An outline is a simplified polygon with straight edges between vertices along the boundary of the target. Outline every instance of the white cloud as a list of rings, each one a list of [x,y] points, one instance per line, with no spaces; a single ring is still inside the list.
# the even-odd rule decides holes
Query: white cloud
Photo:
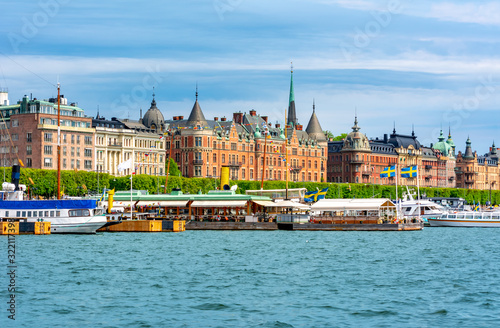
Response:
[[[478,3],[473,2],[460,4],[447,2],[442,3],[436,3],[431,5],[430,12],[425,16],[436,18],[440,20],[467,23],[474,23],[486,25],[500,25],[500,3],[496,2]]]

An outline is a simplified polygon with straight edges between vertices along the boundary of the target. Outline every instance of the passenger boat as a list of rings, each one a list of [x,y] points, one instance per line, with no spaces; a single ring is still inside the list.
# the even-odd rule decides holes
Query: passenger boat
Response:
[[[24,200],[25,185],[19,185],[17,191],[14,184],[5,182],[2,186],[0,205],[0,217],[4,219],[13,219],[22,222],[29,222],[46,221],[51,222],[51,233],[59,234],[91,234],[96,233],[96,230],[104,226],[107,222],[103,209],[99,208],[97,200],[79,199],[43,200]]]
[[[463,212],[448,213],[444,213],[438,218],[428,218],[429,226],[440,227],[496,227],[500,228],[500,211],[485,212],[471,211],[461,211]]]

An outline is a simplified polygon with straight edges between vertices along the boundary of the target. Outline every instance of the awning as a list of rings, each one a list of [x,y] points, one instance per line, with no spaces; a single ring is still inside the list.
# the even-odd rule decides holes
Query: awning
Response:
[[[310,206],[312,210],[325,211],[333,211],[356,210],[372,210],[391,209],[395,209],[395,204],[388,199],[323,199]]]
[[[130,207],[130,201],[114,201],[113,204],[113,208],[126,207]],[[135,200],[133,203],[135,204]]]
[[[295,202],[289,201],[282,201],[280,202],[274,203],[274,207],[291,208],[309,209],[310,207],[307,205]]]
[[[139,201],[137,205],[138,206],[148,206],[159,207],[157,206],[166,207],[186,207],[187,201]]]
[[[252,201],[255,203],[262,206],[267,207],[274,207],[276,206],[274,202],[270,201]]]
[[[247,201],[243,200],[239,201],[193,201],[191,205],[191,207],[245,207],[247,203]]]

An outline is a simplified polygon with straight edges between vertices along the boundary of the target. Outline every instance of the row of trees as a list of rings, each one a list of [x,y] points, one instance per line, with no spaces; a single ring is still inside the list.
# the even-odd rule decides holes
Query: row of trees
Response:
[[[102,192],[103,188],[121,190],[130,190],[131,176],[121,177],[115,177],[103,172],[71,171],[61,171],[61,190],[63,194],[71,196],[80,196]],[[320,189],[329,188],[326,198],[388,198],[395,199],[395,186],[385,185],[337,183],[288,182],[289,188],[305,188],[309,191]],[[29,169],[23,168],[21,172],[20,183],[27,185],[31,194],[49,198],[55,197],[57,190],[57,170]],[[491,196],[489,190],[477,190],[453,188],[420,188],[421,195],[432,197],[462,197],[469,203],[479,203],[484,204],[491,199],[491,204],[500,204],[500,191],[491,191]],[[219,187],[221,181],[211,178],[185,178],[180,175],[174,161],[171,165],[167,188],[167,194],[174,188],[179,188],[186,193],[208,192]],[[139,190],[148,190],[150,194],[164,193],[165,177],[161,177],[146,175],[132,175],[133,188]],[[246,190],[260,190],[260,181],[232,181],[231,184],[238,184],[237,192],[244,194]],[[264,181],[264,189],[284,189],[286,185],[284,181]],[[11,168],[4,168],[5,181],[11,181]],[[406,192],[406,188],[400,186],[398,190],[399,195]],[[410,192],[416,192],[416,187],[411,187]]]

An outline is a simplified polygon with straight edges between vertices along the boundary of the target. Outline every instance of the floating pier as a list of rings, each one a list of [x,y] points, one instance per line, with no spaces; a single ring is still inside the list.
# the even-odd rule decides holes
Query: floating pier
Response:
[[[274,222],[217,222],[195,221],[188,221],[186,225],[186,230],[278,230],[278,225]]]
[[[185,231],[185,221],[179,220],[167,221],[169,220],[124,220],[119,223],[114,224],[105,226],[97,230],[97,232],[180,232]]]
[[[2,221],[0,224],[0,235],[18,235],[23,234],[46,235],[51,234],[51,223],[46,221],[40,222],[7,221]]]
[[[370,224],[340,224],[308,223],[278,223],[278,229],[281,230],[306,231],[404,231],[423,230],[423,223],[421,222],[419,223],[402,223],[398,224],[394,223]]]

